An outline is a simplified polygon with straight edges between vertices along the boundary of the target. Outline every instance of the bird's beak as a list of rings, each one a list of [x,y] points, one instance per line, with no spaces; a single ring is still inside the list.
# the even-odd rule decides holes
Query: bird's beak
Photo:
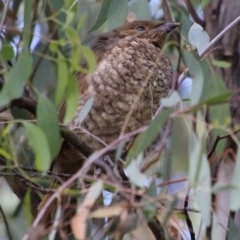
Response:
[[[177,22],[167,22],[169,23],[165,23],[165,24],[158,27],[159,30],[162,31],[167,31],[165,32],[169,33],[181,24]]]

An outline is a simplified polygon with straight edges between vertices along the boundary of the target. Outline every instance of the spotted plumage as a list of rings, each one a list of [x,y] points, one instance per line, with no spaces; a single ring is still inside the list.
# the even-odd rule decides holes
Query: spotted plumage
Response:
[[[170,62],[165,56],[163,52],[163,46],[167,36],[179,24],[175,23],[167,23],[156,21],[134,21],[97,37],[92,47],[97,57],[98,64],[94,73],[88,75],[78,74],[79,85],[82,93],[81,94],[77,111],[73,121],[68,125],[83,141],[96,150],[100,149],[104,146],[104,142],[108,144],[117,138],[121,133],[133,131],[150,121],[153,115],[159,106],[160,99],[167,96],[170,90],[172,81],[172,67]],[[59,173],[63,173],[74,174],[83,165],[84,157],[77,150],[66,142],[64,142],[58,157],[55,161],[53,169]],[[94,100],[91,110],[88,115],[81,124],[79,121],[79,113],[86,103],[92,96]],[[51,224],[56,208],[55,204],[52,204],[46,213],[42,222],[47,225]],[[48,194],[43,200],[42,207],[49,196]],[[64,105],[60,112],[61,117],[64,113]]]

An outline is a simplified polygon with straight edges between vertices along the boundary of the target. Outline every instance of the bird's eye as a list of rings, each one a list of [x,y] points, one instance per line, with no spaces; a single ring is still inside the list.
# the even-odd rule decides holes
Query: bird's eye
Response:
[[[145,27],[143,26],[138,26],[136,29],[139,31],[144,31],[145,29]]]

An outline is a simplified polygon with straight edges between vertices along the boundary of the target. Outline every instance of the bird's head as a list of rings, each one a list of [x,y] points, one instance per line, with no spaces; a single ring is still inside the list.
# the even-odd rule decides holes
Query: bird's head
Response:
[[[178,23],[166,23],[162,21],[146,20],[140,20],[136,21],[132,21],[120,27],[118,27],[108,32],[102,34],[97,37],[94,42],[92,48],[97,55],[100,60],[102,55],[107,49],[110,49],[117,45],[119,40],[129,36],[135,36],[141,38],[145,38],[153,44],[158,47],[162,48],[163,45],[168,34],[180,24]]]
[[[170,22],[166,23],[161,21],[135,21],[133,22],[123,26],[122,29],[119,34],[123,36],[128,36],[132,35],[137,37],[140,38],[144,38],[146,39],[157,47],[162,48],[166,39],[167,35],[173,30],[180,25],[180,23],[174,22]],[[127,25],[129,25],[129,28],[127,28]]]

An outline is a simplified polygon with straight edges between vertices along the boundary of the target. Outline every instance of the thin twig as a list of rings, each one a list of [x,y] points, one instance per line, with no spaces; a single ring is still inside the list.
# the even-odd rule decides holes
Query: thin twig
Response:
[[[207,51],[212,47],[216,44],[215,43],[219,41],[230,29],[240,21],[240,16],[238,17],[233,21],[225,28],[207,45],[199,54],[200,58],[202,58]]]
[[[188,227],[191,239],[191,240],[195,240],[195,235],[192,223],[188,213],[188,207],[189,193],[187,193],[184,203],[184,208],[183,212],[186,218],[186,223]]]
[[[181,178],[181,179],[166,181],[164,182],[159,184],[158,187],[163,187],[169,185],[178,183],[187,181],[189,179],[185,178]]]
[[[168,0],[163,0],[162,2],[162,6],[164,14],[165,21],[168,22],[173,22],[175,21],[173,13]]]
[[[205,26],[205,21],[201,19],[195,10],[191,2],[191,0],[184,0],[186,6],[188,10],[188,11],[195,22],[200,25],[204,28]]]
[[[6,230],[7,235],[9,240],[13,240],[12,236],[11,235],[10,229],[5,215],[1,206],[0,204],[0,212],[2,216],[4,224],[5,224]]]
[[[221,136],[217,136],[217,137],[210,152],[209,152],[207,157],[209,158],[207,159],[210,159],[214,152],[220,140],[227,138],[228,138],[232,135],[235,134],[240,131],[240,129],[238,129],[232,132],[233,133],[223,135]]]
[[[145,172],[148,168],[158,161],[166,145],[167,140],[171,133],[172,124],[172,120],[170,118],[168,121],[167,128],[162,138],[161,139],[161,140],[157,154],[157,156],[153,159],[155,160],[150,161],[145,163],[141,169],[141,172]]]
[[[6,5],[5,3],[4,9],[2,14],[2,18],[0,24],[0,32],[1,32],[7,15],[7,13],[9,6],[11,0],[7,0]]]

